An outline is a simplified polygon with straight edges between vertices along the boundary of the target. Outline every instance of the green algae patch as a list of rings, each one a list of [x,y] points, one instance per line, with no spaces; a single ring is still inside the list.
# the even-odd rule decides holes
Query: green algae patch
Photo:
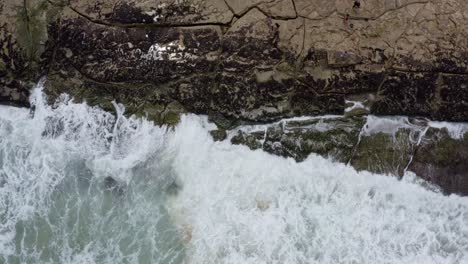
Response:
[[[453,138],[446,128],[436,128],[430,127],[424,136],[415,154],[409,169],[424,179],[440,186],[445,193],[454,193],[462,195],[468,195],[468,132],[465,132],[463,136],[459,138]]]
[[[411,130],[402,128],[397,131],[395,135],[380,132],[372,135],[362,136],[359,145],[358,145],[351,162],[352,166],[359,170],[365,170],[376,173],[386,174],[388,173],[401,176],[403,175],[404,171],[410,160],[415,147],[413,142],[411,142],[410,137]]]
[[[260,134],[262,133],[255,132],[250,134],[239,131],[237,135],[236,135],[231,139],[231,143],[235,145],[245,145],[251,149],[252,150],[261,149],[262,145],[260,141],[262,139],[263,135]]]
[[[165,125],[174,126],[179,123],[181,114],[187,112],[180,103],[162,98],[158,90],[148,84],[108,84],[95,82],[81,76],[77,76],[71,77],[55,74],[49,76],[45,84],[46,92],[48,96],[48,103],[53,104],[62,93],[69,94],[75,102],[85,102],[91,106],[97,106],[110,113],[117,114],[112,101],[121,104],[125,107],[125,115],[128,116],[134,115],[140,118],[146,118],[158,125]],[[140,96],[134,96],[137,92]],[[141,100],[142,96],[145,100]]]
[[[352,118],[314,118],[297,121],[287,121],[268,126],[265,131],[244,132],[240,131],[230,140],[234,144],[241,144],[246,145],[252,149],[257,149],[261,148],[266,152],[285,157],[291,157],[298,161],[303,161],[312,153],[331,158],[338,161],[344,162],[348,162],[352,156],[353,150],[358,141],[360,131],[366,119],[359,117]]]

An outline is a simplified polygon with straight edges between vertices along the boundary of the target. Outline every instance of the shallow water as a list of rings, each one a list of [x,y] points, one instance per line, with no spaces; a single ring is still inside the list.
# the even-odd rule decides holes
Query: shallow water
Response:
[[[0,111],[0,263],[360,263],[468,263],[468,198],[445,196],[431,190],[409,173],[400,181],[391,177],[356,171],[350,167],[313,155],[301,163],[224,142],[213,142],[208,132],[212,127],[203,116],[186,115],[175,129],[154,126],[150,121],[123,117],[123,107],[116,104],[117,118],[96,108],[74,103],[65,96],[53,107],[45,104],[40,89],[36,89],[31,97],[36,111],[1,106]]]

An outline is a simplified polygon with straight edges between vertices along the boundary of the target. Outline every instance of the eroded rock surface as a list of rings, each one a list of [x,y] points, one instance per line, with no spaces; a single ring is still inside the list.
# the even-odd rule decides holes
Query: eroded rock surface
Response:
[[[352,1],[336,0],[257,0],[253,1],[209,0],[165,0],[153,1],[141,0],[121,1],[83,0],[61,1],[30,0],[22,2],[8,0],[1,3],[0,98],[4,103],[27,104],[28,88],[44,74],[48,78],[47,89],[52,101],[59,93],[66,92],[80,99],[109,108],[109,100],[114,99],[126,105],[129,113],[145,115],[160,123],[175,119],[179,112],[220,113],[231,119],[258,121],[268,121],[300,115],[341,114],[345,108],[345,100],[362,93],[372,94],[374,99],[370,107],[370,113],[388,115],[415,115],[444,120],[468,121],[468,10],[468,2],[461,0],[416,0],[394,1],[369,0],[364,2],[360,9],[352,9]]]
[[[157,1],[149,0],[128,0],[124,1],[116,0],[71,0],[68,6],[74,11],[87,18],[97,23],[113,25],[168,25],[172,26],[185,25],[208,24],[208,23],[219,24],[229,24],[234,15],[223,0],[212,0],[208,1],[200,0],[181,1],[175,0],[161,0]]]

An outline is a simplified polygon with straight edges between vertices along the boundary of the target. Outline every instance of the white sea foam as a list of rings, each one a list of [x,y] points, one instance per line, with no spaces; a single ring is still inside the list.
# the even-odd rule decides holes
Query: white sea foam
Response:
[[[362,131],[363,135],[371,135],[379,133],[384,133],[394,135],[401,128],[416,129],[420,128],[409,122],[408,117],[399,116],[385,117],[380,117],[369,115]]]
[[[409,129],[413,131],[422,132],[426,130],[431,127],[441,129],[447,129],[449,136],[455,139],[459,139],[463,137],[468,131],[468,123],[445,122],[437,121],[424,121],[419,124],[411,123],[407,117],[403,116],[394,116],[380,117],[369,115],[366,123],[363,129],[363,134],[370,135],[382,132],[383,133],[395,135],[398,129],[404,128]]]
[[[431,127],[442,129],[443,128],[447,129],[447,130],[452,138],[459,139],[464,138],[462,137],[466,134],[464,133],[468,133],[468,124],[466,123],[461,123],[445,122],[435,121],[431,121],[427,124]]]
[[[42,93],[36,89],[32,99],[37,101],[34,117],[27,110],[0,106],[0,263],[257,263],[435,263],[465,264],[468,259],[468,198],[445,196],[425,188],[409,173],[402,182],[394,178],[356,171],[350,167],[313,155],[301,163],[225,142],[213,142],[208,132],[212,126],[205,117],[186,115],[174,130],[154,126],[150,121],[123,117],[123,107],[115,104],[119,114],[117,118],[98,109],[64,99],[53,108],[43,103]]]
[[[410,181],[399,181],[395,178],[357,172],[350,167],[312,155],[305,162],[297,163],[290,159],[275,157],[259,151],[251,151],[246,147],[232,145],[226,142],[214,143],[196,117],[186,116],[182,120],[170,145],[173,147],[175,172],[183,185],[182,189],[170,204],[170,211],[180,226],[189,226],[192,231],[192,239],[188,249],[191,263],[464,263],[468,249],[468,199],[455,196],[445,196],[429,191]]]
[[[352,110],[359,109],[363,109],[369,111],[370,111],[370,108],[365,106],[363,102],[358,101],[354,101],[346,100],[345,103],[348,104],[352,104],[352,105],[346,108],[345,111],[346,112],[351,112]]]
[[[322,122],[322,120],[334,119],[343,118],[343,115],[322,115],[320,116],[304,116],[288,118],[283,119],[272,123],[264,124],[245,125],[234,129],[228,132],[228,139],[230,139],[234,136],[240,131],[247,133],[258,132],[265,132],[268,128],[276,125],[280,125],[284,128],[284,124],[288,122],[299,121],[304,121],[319,120],[318,125],[302,126],[300,127],[305,129],[309,128],[310,129],[316,129],[321,131],[325,131],[331,129],[326,123]]]

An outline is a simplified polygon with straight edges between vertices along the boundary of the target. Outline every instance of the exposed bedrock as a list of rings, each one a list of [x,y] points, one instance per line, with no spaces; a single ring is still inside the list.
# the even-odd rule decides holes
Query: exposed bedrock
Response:
[[[45,90],[51,103],[63,92],[72,95],[75,99],[113,111],[113,100],[125,105],[127,113],[145,116],[159,124],[176,124],[180,114],[188,112],[208,114],[221,130],[212,133],[219,141],[226,137],[224,130],[232,129],[240,124],[275,122],[281,119],[299,116],[344,115],[337,119],[315,119],[277,123],[265,130],[252,133],[241,132],[231,140],[280,155],[292,157],[299,161],[311,153],[334,157],[338,161],[349,163],[358,169],[400,175],[408,169],[441,186],[447,192],[467,194],[466,143],[462,138],[448,138],[439,127],[424,131],[425,125],[411,124],[392,132],[375,130],[366,134],[367,114],[391,116],[401,115],[447,121],[468,122],[468,0],[364,0],[360,9],[352,9],[352,1],[346,0],[28,0],[5,0],[0,2],[0,104],[28,105],[29,90],[42,76],[46,77]],[[363,106],[345,112],[348,101],[361,101]],[[460,150],[444,152],[446,145]]]
[[[468,2],[461,0],[416,0],[394,1],[368,0],[358,9],[352,9],[352,1],[306,0],[187,0],[183,1],[167,0],[152,1],[140,0],[121,1],[85,0],[30,0],[22,1],[6,0],[1,2],[0,29],[0,102],[27,106],[28,88],[42,76],[47,76],[47,90],[52,100],[64,91],[79,99],[111,109],[109,101],[114,99],[126,105],[129,113],[145,115],[159,123],[176,123],[179,112],[219,113],[232,120],[267,121],[300,115],[343,114],[346,100],[357,95],[368,99],[371,113],[379,115],[417,115],[439,120],[468,121]]]

